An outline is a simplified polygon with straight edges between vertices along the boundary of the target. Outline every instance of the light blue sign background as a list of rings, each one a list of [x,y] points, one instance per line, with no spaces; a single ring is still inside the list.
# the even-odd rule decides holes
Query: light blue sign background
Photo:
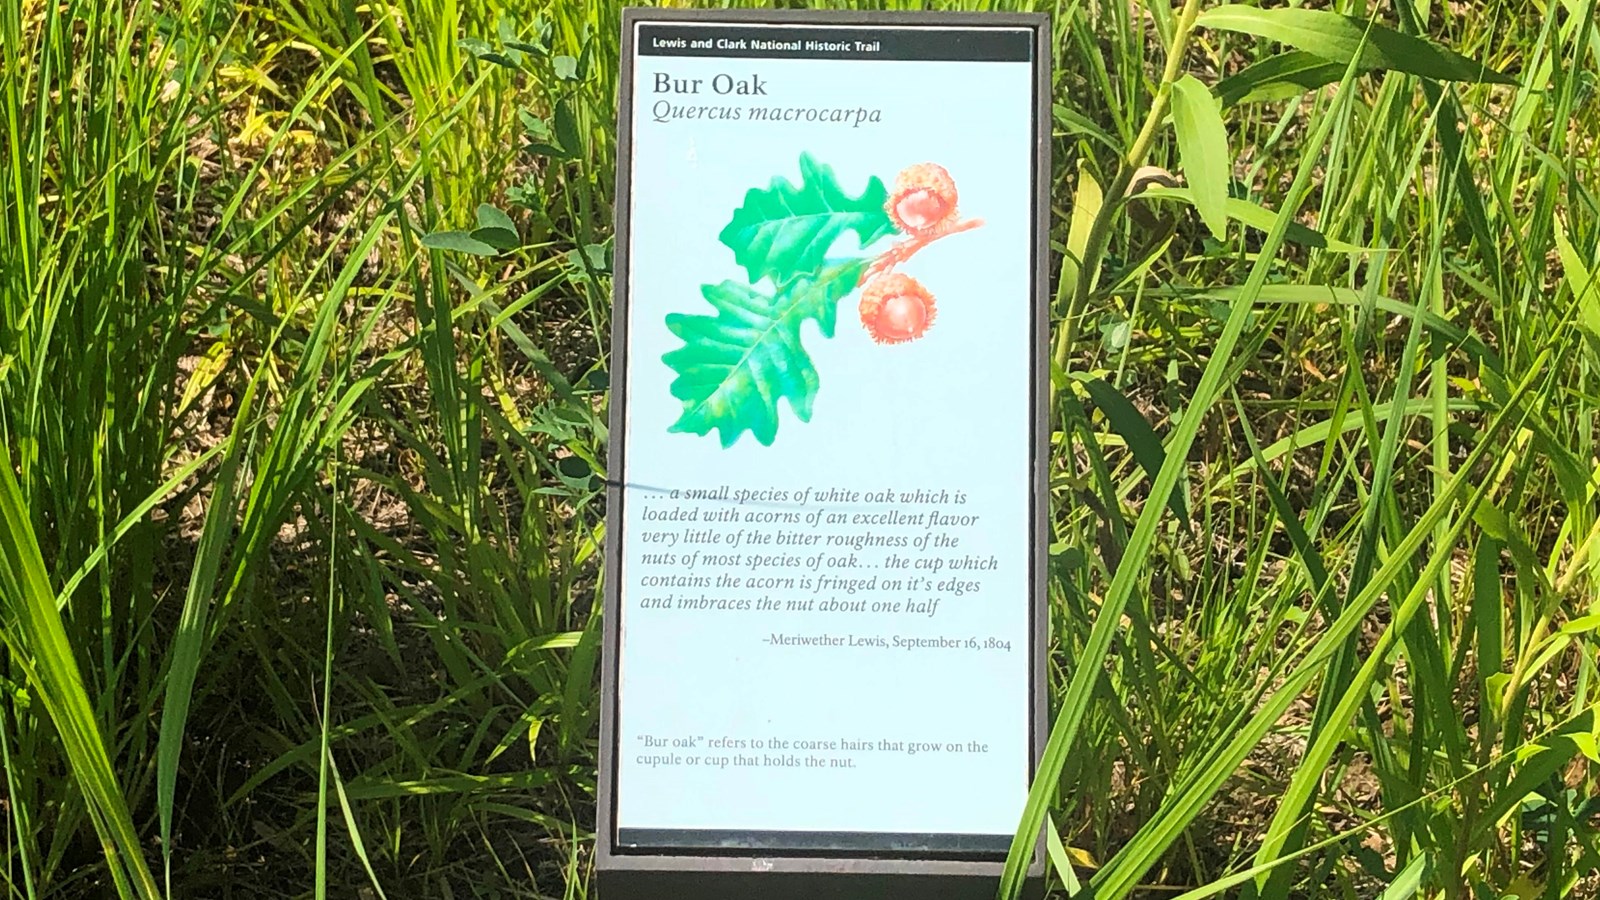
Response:
[[[1029,772],[1029,424],[1033,122],[1032,69],[1028,63],[766,60],[638,56],[634,96],[626,434],[625,511],[621,603],[618,822],[620,828],[1007,834],[1017,827]],[[929,160],[945,166],[958,184],[962,216],[983,218],[983,227],[937,241],[899,268],[936,294],[938,318],[924,338],[904,345],[878,346],[860,326],[855,293],[840,304],[837,334],[830,341],[805,324],[804,343],[821,378],[812,420],[802,424],[784,404],[776,442],[764,448],[748,432],[726,450],[716,437],[668,432],[682,410],[662,355],[683,345],[663,324],[668,313],[712,314],[700,285],[748,277],[717,237],[748,190],[781,175],[798,183],[802,151],[831,166],[845,190],[857,194],[875,174],[889,186],[902,167]],[[643,534],[684,528],[642,520],[646,509],[714,507],[719,504],[667,500],[662,491],[722,487],[742,488],[965,491],[970,502],[938,506],[943,513],[981,516],[976,527],[948,530],[961,538],[956,552],[998,557],[998,570],[964,575],[984,582],[978,595],[943,596],[936,615],[639,610],[638,599],[672,591],[639,588],[640,577],[688,570],[643,565]],[[853,769],[646,764],[649,756],[788,755],[779,750],[645,749],[644,735],[656,738],[816,739],[987,744],[987,752],[813,754],[854,757]],[[882,109],[879,124],[652,121],[651,104],[663,97],[681,103]],[[774,633],[997,638],[1011,642],[1010,653],[775,646],[762,641]],[[683,78],[760,75],[769,97],[670,96],[651,93],[657,71]],[[833,255],[858,255],[853,235],[845,236]],[[839,532],[918,533],[846,524]],[[824,505],[830,511],[882,511],[889,507]],[[870,569],[830,573],[860,578],[884,572]],[[693,525],[730,531],[771,526]],[[868,548],[858,555],[873,562],[887,551]],[[760,595],[706,588],[709,596]],[[945,552],[898,550],[913,559]]]

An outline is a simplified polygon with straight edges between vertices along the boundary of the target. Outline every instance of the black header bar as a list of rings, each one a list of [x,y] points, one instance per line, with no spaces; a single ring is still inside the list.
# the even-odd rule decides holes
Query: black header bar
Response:
[[[1028,62],[1032,60],[1033,31],[1018,27],[935,27],[761,25],[716,24],[712,25],[639,23],[636,51],[641,56],[740,58],[935,61]]]

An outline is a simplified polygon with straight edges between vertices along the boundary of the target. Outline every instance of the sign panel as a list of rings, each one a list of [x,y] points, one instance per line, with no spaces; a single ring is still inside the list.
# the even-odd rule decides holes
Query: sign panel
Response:
[[[601,866],[630,857],[967,860],[995,867],[1012,841],[1040,747],[1042,670],[1043,362],[1048,117],[1042,17],[628,11],[625,21],[614,357]]]

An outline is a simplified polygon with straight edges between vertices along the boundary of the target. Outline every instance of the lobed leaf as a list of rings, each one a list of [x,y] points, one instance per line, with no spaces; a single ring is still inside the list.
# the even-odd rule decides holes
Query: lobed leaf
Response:
[[[767,276],[780,285],[796,275],[818,272],[835,241],[848,232],[855,232],[863,249],[896,230],[885,209],[889,194],[881,179],[872,176],[861,194],[852,197],[839,186],[831,167],[819,163],[807,153],[800,157],[801,184],[797,186],[782,177],[774,178],[767,190],[751,189],[718,238],[734,252],[736,261],[747,270],[752,284]]]
[[[729,447],[747,430],[763,445],[770,445],[777,435],[779,402],[786,399],[798,420],[809,421],[820,378],[802,344],[800,326],[808,319],[814,320],[825,338],[835,331],[838,301],[853,291],[867,262],[860,260],[825,268],[818,276],[800,275],[790,280],[771,298],[733,280],[702,287],[704,298],[718,310],[715,316],[672,314],[666,317],[667,326],[685,345],[664,355],[662,360],[679,374],[670,387],[673,395],[684,402],[683,414],[670,430],[704,435],[716,428],[723,446]]]

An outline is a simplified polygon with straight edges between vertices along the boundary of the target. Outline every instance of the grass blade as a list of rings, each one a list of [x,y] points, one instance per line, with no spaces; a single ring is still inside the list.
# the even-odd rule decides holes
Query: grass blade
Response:
[[[1368,20],[1324,10],[1293,8],[1262,9],[1238,4],[1226,4],[1203,12],[1197,21],[1200,27],[1251,34],[1310,52],[1331,61],[1355,66],[1357,70],[1390,69],[1435,80],[1516,84],[1515,79],[1431,41],[1408,35]]]
[[[1165,461],[1166,455],[1159,437],[1146,419],[1122,393],[1104,380],[1096,378],[1079,378],[1082,384],[1112,427],[1125,441],[1138,464],[1152,480],[1158,475]],[[1175,516],[1188,527],[1190,523],[1185,493],[1180,487],[1169,496],[1168,505]]]
[[[14,661],[22,667],[56,729],[72,765],[72,775],[81,788],[113,878],[122,895],[154,900],[161,895],[146,862],[75,656],[46,574],[46,567],[7,451],[0,450],[0,597],[6,617],[0,635]]]
[[[1288,99],[1342,80],[1346,65],[1306,50],[1291,50],[1252,64],[1215,84],[1215,91],[1223,106],[1229,107],[1247,103]]]
[[[1020,894],[1023,872],[1030,846],[1046,820],[1046,814],[1055,786],[1087,711],[1124,609],[1148,565],[1156,531],[1164,506],[1151,502],[1142,509],[1067,688],[1024,811],[1022,822],[1008,857],[999,895],[1004,900],[1014,900]],[[1151,497],[1163,497],[1176,488],[1187,464],[1188,454],[1207,411],[1222,391],[1225,376],[1256,299],[1267,280],[1271,262],[1284,243],[1288,224],[1309,190],[1312,170],[1331,132],[1336,115],[1324,114],[1312,134],[1281,209],[1276,227],[1270,232],[1230,313],[1194,393],[1193,402],[1168,439],[1165,461],[1151,488]],[[1348,85],[1357,72],[1353,64],[1347,70],[1343,84]]]

